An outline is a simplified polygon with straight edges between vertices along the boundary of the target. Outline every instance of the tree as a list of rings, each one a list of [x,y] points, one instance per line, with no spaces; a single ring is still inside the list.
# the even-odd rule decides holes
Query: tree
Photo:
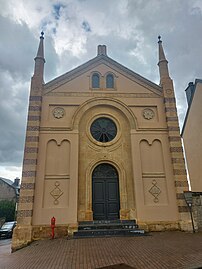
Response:
[[[5,218],[7,222],[8,221],[13,221],[15,218],[15,210],[16,206],[14,201],[3,200],[1,201],[0,202],[0,218]]]

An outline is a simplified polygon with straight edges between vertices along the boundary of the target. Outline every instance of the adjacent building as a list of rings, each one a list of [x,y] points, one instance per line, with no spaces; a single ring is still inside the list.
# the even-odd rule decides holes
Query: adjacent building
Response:
[[[7,218],[9,214],[12,219],[13,216],[14,219],[15,215],[17,208],[17,204],[19,199],[20,185],[20,179],[16,177],[14,181],[4,178],[0,177],[0,208],[0,228],[5,221]],[[12,206],[16,208],[10,209],[12,212],[12,213],[8,213],[8,215],[6,214],[7,210],[5,206],[5,204],[9,204],[14,205]]]
[[[6,200],[9,201],[13,201],[15,204],[18,201],[20,186],[19,184],[20,180],[19,178],[15,178],[14,182],[11,180],[0,177],[0,201]]]
[[[184,143],[185,152],[186,154],[187,166],[189,174],[191,189],[194,192],[202,192],[202,156],[201,152],[202,148],[202,137],[201,133],[202,119],[202,110],[201,106],[202,102],[202,80],[196,78],[195,83],[190,82],[186,90],[186,92],[188,107],[183,127],[182,131],[182,135]]]
[[[169,75],[168,64],[163,49],[161,40],[159,37],[159,59],[160,85],[155,84],[109,57],[106,45],[98,45],[97,56],[82,65],[45,84],[43,77],[45,62],[43,44],[44,37],[42,32],[35,62],[34,74],[32,78],[29,103],[21,189],[18,211],[17,226],[14,233],[12,245],[13,250],[25,245],[34,240],[50,236],[50,223],[51,217],[55,216],[58,235],[65,235],[77,230],[78,222],[82,221],[103,220],[128,220],[135,219],[140,227],[149,231],[166,230],[187,230],[191,229],[189,216],[183,193],[188,186],[178,121],[173,83]]]

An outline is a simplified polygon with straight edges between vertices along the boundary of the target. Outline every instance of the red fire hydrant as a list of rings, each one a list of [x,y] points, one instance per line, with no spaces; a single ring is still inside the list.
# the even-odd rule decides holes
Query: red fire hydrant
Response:
[[[56,220],[54,216],[51,218],[51,224],[52,234],[51,235],[53,240],[55,236],[54,230],[55,228],[55,222]]]

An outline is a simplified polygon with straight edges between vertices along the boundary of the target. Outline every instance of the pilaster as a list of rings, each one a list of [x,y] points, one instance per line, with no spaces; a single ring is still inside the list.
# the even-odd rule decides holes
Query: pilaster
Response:
[[[35,59],[35,67],[34,74],[31,80],[31,87],[30,92],[28,112],[26,134],[24,150],[23,166],[22,173],[22,177],[20,194],[18,206],[17,219],[17,225],[14,231],[12,242],[12,249],[13,251],[28,244],[28,243],[32,241],[32,222],[34,199],[34,195],[36,179],[37,171],[37,162],[39,143],[39,137],[41,117],[42,92],[43,84],[43,72],[45,60],[43,57],[43,33],[42,33],[38,50],[37,55]]]
[[[174,91],[173,82],[169,75],[168,62],[165,56],[162,44],[161,38],[159,35],[159,42],[158,40],[159,48],[159,62],[158,62],[160,77],[160,83],[163,89],[165,109],[166,119],[168,131],[168,137],[169,141],[171,158],[172,162],[173,170],[174,182],[176,193],[176,198],[179,216],[179,223],[182,230],[190,230],[190,226],[189,221],[190,220],[187,206],[185,201],[183,192],[188,190],[188,184],[184,158],[179,125],[177,112],[175,95]]]
[[[163,88],[165,108],[167,126],[168,128],[168,137],[169,141],[171,158],[173,167],[174,182],[175,186],[177,203],[179,215],[180,223],[183,223],[189,220],[189,215],[187,206],[185,201],[183,192],[188,190],[188,185],[187,176],[183,151],[182,143],[180,133],[179,125],[176,106],[176,102],[172,80],[170,78],[166,79],[162,79],[161,82]],[[183,229],[189,230],[190,227],[185,225]]]

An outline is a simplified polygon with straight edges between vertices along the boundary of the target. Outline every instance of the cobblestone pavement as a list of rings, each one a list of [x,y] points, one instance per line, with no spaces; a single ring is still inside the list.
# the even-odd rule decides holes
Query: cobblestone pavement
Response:
[[[0,268],[1,266],[2,260],[3,260],[10,255],[11,251],[11,239],[0,239]]]
[[[92,269],[106,267],[112,265],[118,265],[117,268],[130,268],[143,269],[147,268],[154,269],[174,268],[179,269],[191,269],[202,268],[202,233],[193,234],[180,232],[160,232],[158,233],[152,233],[148,236],[126,237],[112,237],[98,238],[76,239],[67,240],[66,238],[50,240],[43,240],[32,243],[31,245],[18,251],[0,258],[0,269],[86,269]],[[128,267],[121,266],[120,264],[126,264]]]

